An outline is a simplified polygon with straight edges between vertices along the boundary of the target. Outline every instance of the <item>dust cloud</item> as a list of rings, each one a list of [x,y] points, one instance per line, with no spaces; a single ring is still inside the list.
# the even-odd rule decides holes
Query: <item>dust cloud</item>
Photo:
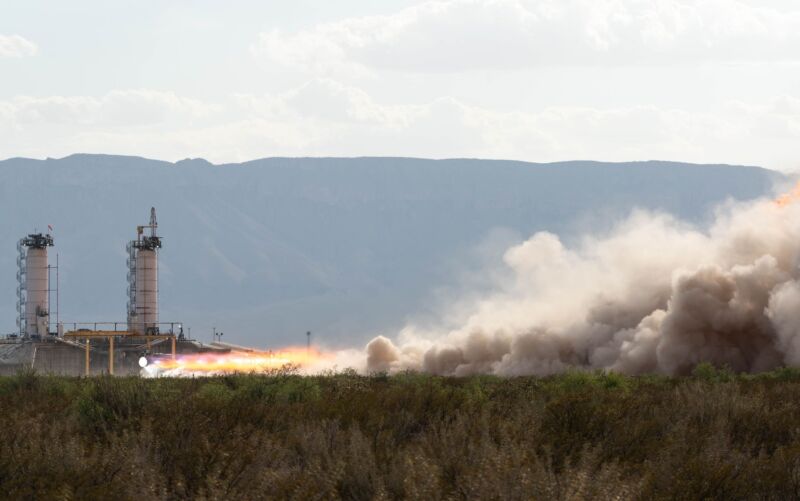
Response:
[[[704,361],[738,371],[756,372],[800,363],[800,206],[796,191],[779,199],[724,204],[716,209],[712,223],[701,229],[661,213],[636,211],[605,235],[586,236],[570,249],[552,233],[542,232],[507,250],[503,258],[510,277],[479,300],[456,328],[427,329],[409,324],[393,340],[380,336],[366,346],[366,371],[398,371],[406,369],[456,376],[484,373],[503,375],[545,375],[576,368],[611,370],[631,374],[685,374]]]

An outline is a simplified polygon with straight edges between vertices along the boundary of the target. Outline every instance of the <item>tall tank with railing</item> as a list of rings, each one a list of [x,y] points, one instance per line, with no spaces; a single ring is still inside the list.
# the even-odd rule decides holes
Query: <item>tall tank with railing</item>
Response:
[[[21,239],[18,243],[18,268],[17,309],[18,313],[17,324],[21,335],[27,337],[49,335],[49,327],[50,307],[49,302],[50,290],[48,256],[48,248],[54,245],[53,237],[48,234],[35,233]]]
[[[162,245],[161,238],[157,233],[157,222],[155,208],[151,208],[150,225],[137,226],[137,239],[130,242],[127,247],[128,255],[128,331],[140,334],[157,334],[159,330],[158,291],[158,252]],[[149,230],[149,235],[145,234],[145,230]]]

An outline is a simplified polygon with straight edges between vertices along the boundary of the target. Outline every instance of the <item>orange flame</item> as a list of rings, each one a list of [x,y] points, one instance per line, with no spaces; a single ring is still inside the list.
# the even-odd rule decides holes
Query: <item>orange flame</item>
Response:
[[[785,207],[799,200],[800,200],[800,182],[798,182],[793,189],[789,192],[780,196],[775,200],[775,204],[780,207]]]
[[[155,359],[148,365],[160,370],[189,374],[203,374],[266,372],[288,366],[308,367],[330,357],[314,349],[298,348],[288,348],[274,352],[253,352],[237,351],[226,353],[204,353],[179,355],[174,359],[167,357]]]

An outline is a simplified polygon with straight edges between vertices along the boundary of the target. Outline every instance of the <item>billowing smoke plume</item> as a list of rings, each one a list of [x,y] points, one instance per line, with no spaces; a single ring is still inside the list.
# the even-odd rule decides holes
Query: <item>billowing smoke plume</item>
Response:
[[[761,371],[800,362],[800,203],[784,199],[779,203],[769,200],[720,206],[709,229],[701,230],[663,214],[636,212],[607,235],[584,238],[575,248],[566,248],[556,235],[543,232],[508,250],[503,258],[513,278],[479,301],[459,328],[430,332],[409,325],[399,334],[396,343],[384,337],[375,338],[367,345],[367,370],[374,371],[412,369],[445,375],[484,373],[507,375],[558,373],[571,367],[604,369],[633,374],[649,373],[684,374],[703,361],[740,371]]]

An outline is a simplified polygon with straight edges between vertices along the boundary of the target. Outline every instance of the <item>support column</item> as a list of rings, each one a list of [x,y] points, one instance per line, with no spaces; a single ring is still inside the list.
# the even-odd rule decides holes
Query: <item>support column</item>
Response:
[[[110,335],[109,340],[109,374],[112,375],[114,374],[114,337]]]
[[[172,336],[171,339],[171,351],[172,359],[175,360],[176,358],[176,340],[175,336]]]
[[[90,373],[90,340],[87,338],[85,341],[85,376],[89,377]]]

